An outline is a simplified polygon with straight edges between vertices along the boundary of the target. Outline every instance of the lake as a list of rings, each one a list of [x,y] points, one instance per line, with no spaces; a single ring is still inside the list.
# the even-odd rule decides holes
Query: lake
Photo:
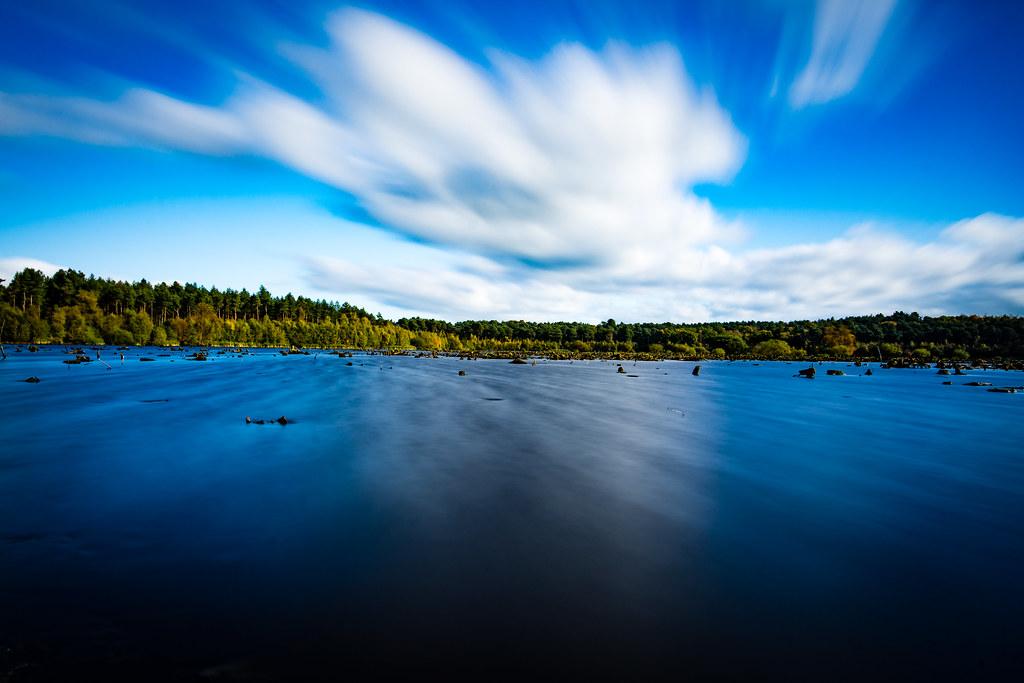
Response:
[[[160,349],[102,350],[103,361],[68,367],[61,348],[17,353],[9,344],[0,381],[0,680],[224,680],[309,679],[438,673],[453,677],[559,678],[578,672],[600,677],[678,675],[819,680],[893,678],[1003,679],[1022,666],[1024,525],[1024,394],[996,394],[963,382],[1024,385],[1024,373],[989,370],[942,378],[934,371],[825,364],[813,380],[793,378],[800,363],[704,362],[697,377],[690,362],[622,363],[595,361],[512,365],[506,361],[354,355],[212,354],[206,363]],[[284,416],[290,424],[245,424]],[[842,368],[847,376],[825,376],[825,368]]]

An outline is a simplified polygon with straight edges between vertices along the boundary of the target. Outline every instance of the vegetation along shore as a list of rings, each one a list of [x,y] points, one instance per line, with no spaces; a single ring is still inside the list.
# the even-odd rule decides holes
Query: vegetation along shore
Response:
[[[458,322],[419,318],[387,320],[354,305],[292,296],[275,296],[262,287],[257,291],[207,288],[191,284],[152,284],[144,280],[132,283],[88,276],[73,270],[58,270],[51,278],[36,269],[24,269],[0,286],[0,341],[10,343],[47,343],[175,346],[179,345],[365,349],[456,353],[495,357],[538,355],[554,358],[747,358],[789,360],[851,359],[909,364],[942,361],[990,360],[1017,366],[1024,357],[1024,317],[966,315],[930,317],[904,312],[811,321],[773,322],[758,321],[699,323],[619,323],[611,319],[600,323],[475,320]]]

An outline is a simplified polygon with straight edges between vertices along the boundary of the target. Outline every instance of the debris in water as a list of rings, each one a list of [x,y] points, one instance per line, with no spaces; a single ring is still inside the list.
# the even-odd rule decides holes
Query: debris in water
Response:
[[[261,425],[275,423],[282,425],[282,426],[294,423],[294,420],[290,420],[283,415],[275,420],[254,419],[247,415],[245,418],[245,424],[256,424]]]

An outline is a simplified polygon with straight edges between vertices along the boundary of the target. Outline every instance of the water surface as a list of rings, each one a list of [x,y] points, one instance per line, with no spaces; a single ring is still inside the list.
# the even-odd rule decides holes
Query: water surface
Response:
[[[0,379],[0,679],[43,680],[74,672],[78,680],[248,680],[260,673],[301,678],[441,672],[486,677],[653,674],[800,679],[957,676],[993,680],[1021,665],[1024,474],[1020,436],[1024,394],[994,394],[962,382],[1024,385],[1022,373],[972,371],[967,377],[937,377],[935,371],[823,366],[814,381],[792,378],[800,364],[705,362],[698,378],[686,362],[626,363],[627,377],[610,362],[544,362],[520,367],[501,361],[413,358],[212,354],[205,364],[159,350],[102,351],[103,362],[67,367],[61,349],[16,353],[9,346]],[[245,424],[245,416],[269,420],[285,415],[291,424]],[[825,377],[825,367],[841,367],[848,376]]]

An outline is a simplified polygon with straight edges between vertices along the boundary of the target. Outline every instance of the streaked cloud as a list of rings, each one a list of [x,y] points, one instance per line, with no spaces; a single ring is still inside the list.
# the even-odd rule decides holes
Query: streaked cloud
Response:
[[[797,108],[828,102],[848,94],[855,88],[868,65],[895,8],[896,0],[818,0],[815,17],[809,59],[789,88],[790,105]]]
[[[710,320],[814,318],[913,309],[930,315],[947,312],[1024,313],[1024,220],[994,215],[984,215],[948,226],[931,241],[916,242],[876,226],[860,225],[829,241],[733,253],[716,246],[692,251],[670,271],[641,274],[586,267],[560,272],[515,268],[479,273],[469,269],[367,267],[336,259],[310,259],[307,278],[312,287],[362,295],[415,313],[433,311],[452,319],[485,317],[557,320],[583,318],[592,322],[611,316],[621,320]]]
[[[665,45],[639,49],[614,44],[597,53],[575,44],[563,44],[538,63],[528,63],[508,54],[493,53],[491,70],[486,72],[427,36],[381,16],[357,10],[343,10],[329,19],[330,49],[291,47],[286,52],[306,67],[325,95],[319,107],[253,79],[242,78],[235,94],[219,108],[180,101],[152,91],[134,89],[114,101],[3,94],[4,133],[56,135],[98,144],[144,144],[210,154],[254,154],[267,157],[354,195],[375,218],[391,228],[434,243],[539,262],[614,262],[641,249],[662,252],[733,236],[737,231],[688,189],[696,182],[727,180],[742,162],[746,142],[712,95],[692,84],[675,49]]]
[[[928,240],[908,240],[896,226],[862,225],[830,239],[769,249],[744,248],[744,237],[757,227],[726,219],[692,189],[700,182],[728,183],[745,161],[746,141],[712,91],[694,84],[676,48],[665,44],[642,47],[611,43],[599,51],[566,42],[535,61],[493,50],[482,63],[470,61],[429,36],[378,14],[347,8],[327,18],[325,46],[285,44],[280,53],[313,83],[320,96],[303,98],[240,70],[232,93],[219,105],[186,101],[136,85],[115,96],[0,93],[0,134],[57,136],[97,145],[143,146],[216,156],[250,156],[268,159],[349,195],[377,224],[358,228],[383,235],[372,249],[283,255],[303,270],[308,288],[396,313],[494,318],[668,320],[796,318],[911,309],[927,312],[1024,312],[1024,222],[988,214],[955,224]],[[893,10],[893,2],[838,3],[825,0],[818,5],[811,57],[791,87],[795,107],[823,102],[847,94],[859,81]],[[387,241],[394,233],[411,239],[398,263]],[[352,225],[337,221],[339,231],[353,230]]]

